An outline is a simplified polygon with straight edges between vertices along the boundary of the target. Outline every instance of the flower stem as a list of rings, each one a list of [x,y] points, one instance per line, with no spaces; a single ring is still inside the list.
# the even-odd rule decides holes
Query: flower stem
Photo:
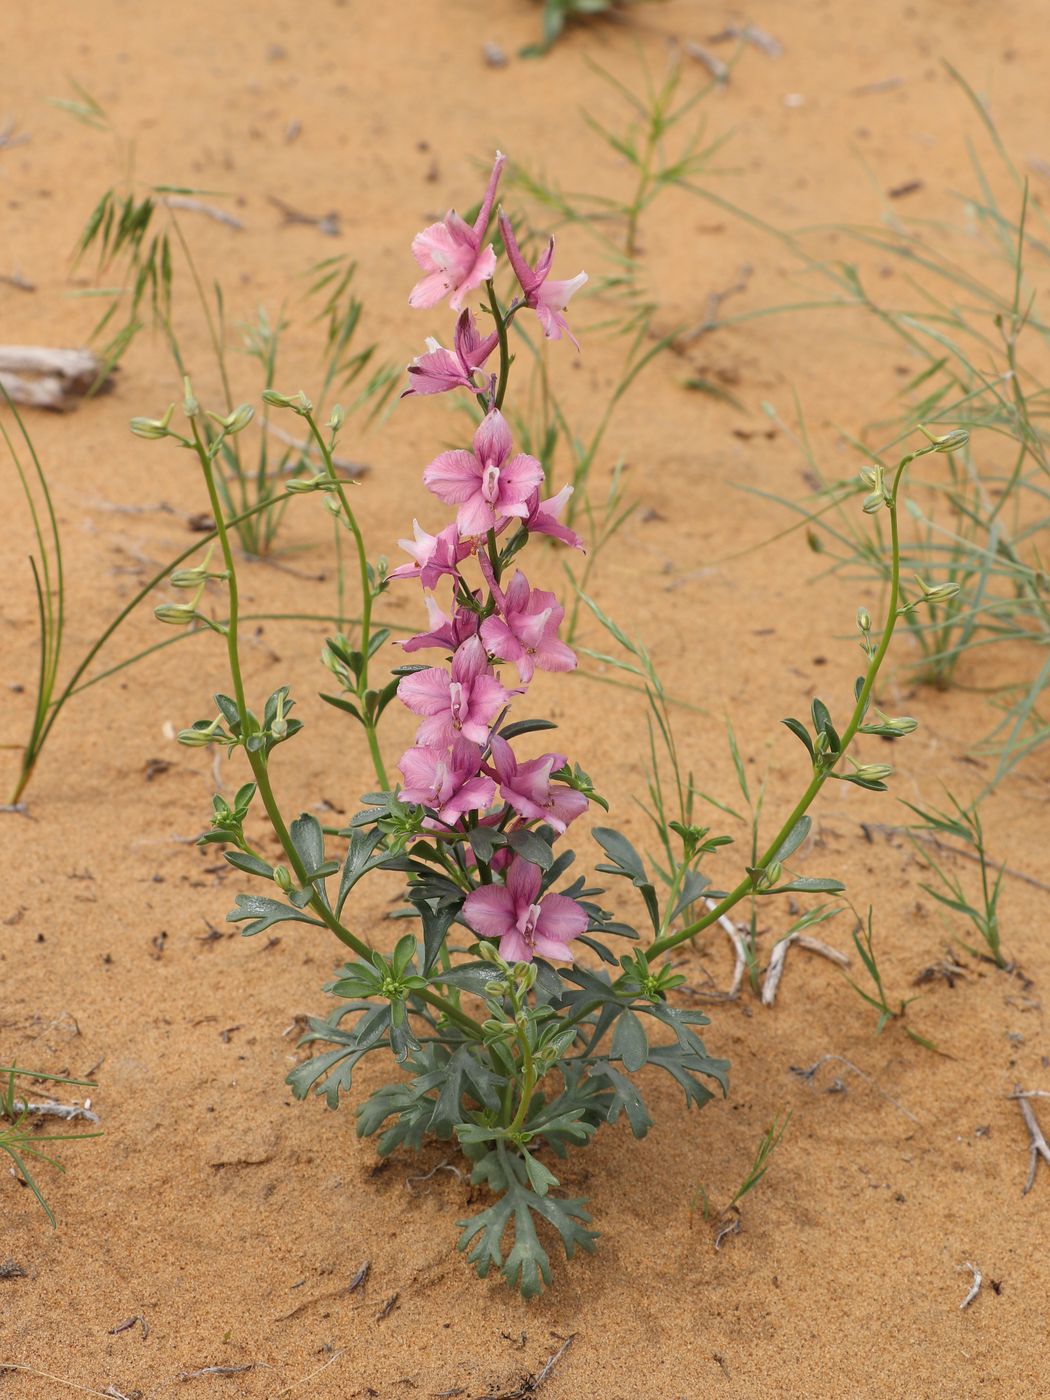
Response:
[[[527,1031],[520,1033],[519,1038],[522,1050],[522,1059],[524,1074],[519,1104],[515,1115],[508,1128],[509,1133],[515,1133],[522,1125],[526,1117],[536,1082],[535,1064],[528,1041]]]
[[[378,741],[375,720],[369,715],[364,699],[368,686],[368,670],[370,655],[371,619],[374,596],[363,536],[346,494],[345,488],[335,469],[331,451],[317,425],[312,413],[305,413],[304,418],[321,454],[326,474],[333,484],[347,525],[353,535],[358,558],[362,597],[360,626],[361,634],[360,652],[361,662],[358,674],[358,697],[362,702],[361,711],[368,744],[378,782],[384,791],[388,790],[389,782]]]
[[[890,595],[886,620],[878,647],[872,656],[849,723],[842,735],[836,762],[844,755],[862,723],[874,684],[888,649],[898,618],[900,567],[897,492],[905,468],[917,456],[925,454],[926,448],[905,457],[898,466],[888,507],[890,518],[892,561]],[[676,932],[657,938],[647,951],[650,957],[665,952],[696,935],[714,923],[754,890],[754,882],[749,874],[706,915]],[[754,864],[759,868],[766,867],[810,806],[832,773],[832,766],[815,772],[811,781],[765,852]]]
[[[203,471],[227,574],[229,609],[226,631],[227,652],[242,736],[246,739],[256,723],[247,706],[239,650],[238,622],[239,612],[239,592],[236,565],[215,481],[213,462],[199,432],[197,424],[192,421],[194,444]],[[269,778],[267,760],[262,751],[250,752],[245,744],[245,751],[261,799],[272,827],[301,887],[314,888],[309,907],[342,942],[364,959],[370,957],[371,947],[343,925],[315,888],[310,885],[307,871],[278,806]],[[422,988],[417,995],[459,1026],[465,1033],[475,1039],[483,1038],[479,1024],[439,994]]]
[[[489,303],[494,319],[499,341],[500,367],[494,403],[494,407],[499,411],[502,407],[507,387],[510,363],[507,330],[507,322],[500,309],[493,282],[491,278],[486,284]]]

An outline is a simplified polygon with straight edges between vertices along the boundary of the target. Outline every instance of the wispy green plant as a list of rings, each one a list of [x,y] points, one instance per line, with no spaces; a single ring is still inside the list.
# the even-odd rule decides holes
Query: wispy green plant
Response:
[[[123,173],[121,181],[104,191],[89,217],[75,249],[75,265],[92,256],[97,278],[112,277],[116,284],[94,289],[91,294],[108,301],[91,337],[100,344],[102,382],[147,324],[162,335],[181,379],[198,370],[186,352],[179,327],[186,314],[178,306],[176,269],[180,264],[192,290],[193,313],[204,321],[216,373],[222,385],[222,412],[228,416],[244,396],[236,392],[225,295],[218,279],[208,289],[178,212],[215,193],[164,184],[142,184],[135,175],[133,146],[121,140],[100,105],[78,88],[76,100],[59,104],[93,128],[107,130],[117,143]],[[369,419],[379,413],[394,391],[398,370],[379,360],[375,342],[355,349],[364,306],[352,287],[356,263],[338,255],[309,268],[298,302],[320,331],[320,411],[327,414],[334,398],[355,389],[348,411],[370,405]],[[216,484],[228,513],[245,517],[236,529],[241,547],[248,555],[265,556],[272,551],[284,508],[276,499],[288,479],[315,473],[322,466],[313,444],[274,436],[266,409],[250,445],[209,428],[209,442],[218,443],[221,467]],[[281,338],[289,323],[283,308],[275,320],[260,308],[254,321],[239,325],[240,349],[256,365],[254,394],[274,388]],[[204,205],[213,216],[237,223],[218,206]],[[255,504],[273,507],[246,517],[245,512]]]
[[[741,1200],[758,1185],[768,1170],[772,1155],[780,1143],[792,1116],[792,1110],[786,1110],[782,1119],[775,1116],[762,1135],[753,1161],[726,1207],[721,1213],[723,1217],[735,1210]],[[702,1182],[694,1193],[689,1207],[694,1210],[699,1205],[705,1220],[712,1216],[711,1194]]]
[[[64,1170],[61,1164],[42,1150],[40,1144],[82,1140],[102,1136],[101,1132],[39,1134],[28,1125],[34,1115],[25,1091],[20,1088],[16,1091],[16,1080],[44,1081],[91,1088],[96,1087],[93,1081],[76,1079],[48,1072],[22,1069],[15,1066],[0,1066],[0,1150],[10,1158],[15,1168],[35,1197],[52,1227],[56,1227],[56,1218],[34,1177],[27,1160],[44,1162],[60,1171]]]
[[[1037,311],[1037,297],[1050,257],[1050,222],[1029,195],[1026,180],[1011,159],[983,103],[956,70],[948,68],[981,123],[994,165],[969,144],[975,188],[962,199],[963,221],[905,221],[894,206],[885,206],[882,225],[835,228],[836,239],[895,267],[900,275],[873,288],[850,258],[827,258],[816,245],[828,229],[786,232],[735,207],[703,185],[689,182],[696,193],[768,235],[797,259],[805,275],[822,284],[816,297],[718,318],[719,326],[803,310],[848,310],[875,319],[918,364],[892,413],[869,425],[856,449],[877,457],[890,452],[920,423],[982,429],[980,455],[967,448],[924,482],[909,508],[913,525],[902,546],[904,560],[924,576],[933,571],[960,584],[958,597],[926,619],[909,621],[923,679],[942,688],[979,679],[961,663],[995,648],[996,674],[988,693],[1001,714],[982,746],[999,757],[993,783],[1050,736],[1044,697],[1050,676],[1050,595],[1041,540],[1050,521],[1050,438],[1045,424],[1050,387],[1045,371],[1050,325]],[[812,541],[829,555],[829,565],[886,578],[889,543],[882,537],[867,545],[841,521],[839,484],[820,478],[818,494],[809,504],[794,503]],[[873,438],[881,443],[876,453],[865,444]]]
[[[842,975],[861,1000],[877,1012],[876,1033],[880,1034],[888,1023],[899,1021],[904,1032],[912,1041],[936,1053],[937,1046],[904,1021],[908,1006],[919,997],[915,996],[905,999],[891,1000],[887,994],[875,952],[871,905],[864,920],[854,908],[856,922],[852,936],[855,949],[869,980],[867,987],[861,985],[847,974]]]
[[[965,943],[961,945],[973,955],[987,957],[1003,970],[1011,965],[1002,950],[999,917],[999,902],[1005,870],[1005,861],[996,869],[987,851],[979,808],[979,798],[966,807],[946,788],[946,795],[953,810],[946,812],[933,808],[924,808],[908,802],[904,804],[920,818],[920,823],[906,829],[910,842],[924,863],[933,871],[939,887],[924,883],[920,887],[943,906],[965,916],[984,944],[984,951]],[[980,871],[980,889],[976,901],[967,894],[963,882],[934,855],[942,837],[954,838],[975,859]],[[917,838],[921,835],[928,837],[923,842]]]

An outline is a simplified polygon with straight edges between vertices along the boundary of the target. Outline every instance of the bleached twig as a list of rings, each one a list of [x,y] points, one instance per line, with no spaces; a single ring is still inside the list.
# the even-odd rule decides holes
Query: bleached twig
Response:
[[[851,1061],[840,1055],[829,1053],[822,1056],[808,1068],[789,1066],[792,1073],[811,1082],[819,1069],[826,1063],[833,1061],[840,1063],[863,1079],[900,1112],[921,1127],[921,1122],[913,1113],[882,1089],[872,1077],[860,1069]]]
[[[278,425],[271,422],[267,425],[269,433],[283,443],[309,458],[319,460],[315,444],[297,439]],[[348,476],[357,478],[369,471],[369,465],[333,455],[332,459],[333,465]],[[289,470],[295,470],[294,464]]]
[[[28,406],[63,411],[75,407],[75,400],[86,393],[96,383],[103,368],[103,362],[90,350],[37,346],[0,345],[0,383],[13,401]]]
[[[727,999],[735,999],[739,994],[747,964],[746,944],[738,928],[726,915],[720,915],[717,921],[729,937],[734,947],[736,959],[731,987],[726,995]],[[709,898],[704,901],[706,907],[710,910],[717,908],[717,902]]]
[[[843,967],[849,967],[849,959],[847,955],[806,934],[800,932],[788,935],[777,943],[772,952],[763,985],[761,997],[762,1005],[773,1006],[786,960],[787,951],[791,944],[797,943],[799,947],[818,954]]]
[[[405,1183],[407,1189],[415,1195],[415,1185],[432,1179],[440,1170],[453,1174],[461,1183],[463,1179],[463,1173],[456,1167],[443,1160],[425,1174],[406,1178]]]
[[[1031,1189],[1035,1180],[1039,1159],[1050,1165],[1050,1148],[1036,1118],[1028,1099],[1030,1095],[1023,1090],[1020,1085],[1016,1085],[1011,1097],[1017,1101],[1031,1140],[1029,1173],[1021,1194],[1026,1195]]]
[[[14,1100],[11,1107],[15,1113],[39,1117],[51,1117],[63,1120],[72,1120],[79,1119],[98,1124],[100,1120],[99,1116],[87,1107],[50,1102],[33,1102]]]
[[[173,210],[199,213],[219,223],[239,231],[245,226],[236,216],[219,207],[188,196],[168,195],[162,202],[165,206]]]
[[[983,1277],[981,1271],[977,1265],[968,1261],[961,1266],[969,1270],[973,1277],[972,1285],[960,1305],[960,1310],[966,1310],[979,1294],[982,1284]]]
[[[685,40],[683,46],[687,54],[696,61],[700,63],[717,82],[725,82],[729,75],[729,68],[726,63],[701,45],[692,40]]]

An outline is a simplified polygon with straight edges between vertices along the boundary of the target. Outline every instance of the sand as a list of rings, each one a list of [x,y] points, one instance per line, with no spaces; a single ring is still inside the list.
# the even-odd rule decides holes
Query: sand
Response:
[[[588,1196],[601,1237],[598,1254],[558,1265],[554,1287],[529,1306],[454,1253],[458,1222],[477,1193],[443,1144],[379,1165],[349,1106],[294,1103],[282,1080],[296,1060],[296,1016],[326,1009],[319,985],[340,961],[338,946],[288,925],[270,942],[244,940],[222,920],[242,882],[212,848],[194,848],[213,790],[212,760],[173,742],[173,730],[207,712],[224,657],[216,638],[180,643],[74,700],[57,725],[20,814],[1,815],[0,1060],[82,1075],[94,1067],[104,1137],[61,1152],[66,1174],[40,1169],[59,1228],[4,1174],[2,1255],[26,1276],[0,1280],[0,1395],[515,1396],[569,1338],[541,1391],[545,1400],[728,1396],[1030,1396],[1045,1390],[1050,1173],[1022,1197],[1029,1139],[1009,1092],[1046,1087],[1044,873],[1048,755],[1040,752],[998,787],[985,811],[991,849],[1011,865],[1002,903],[1004,942],[1022,972],[1004,973],[963,954],[966,976],[925,986],[907,1019],[945,1052],[934,1055],[873,1019],[830,963],[794,950],[772,1011],[748,991],[736,1003],[704,1003],[732,969],[727,941],[715,932],[682,959],[709,1048],[732,1061],[731,1097],[688,1115],[674,1086],[647,1076],[656,1125],[645,1141],[608,1128],[564,1172],[565,1189]],[[4,116],[31,140],[0,151],[1,273],[21,272],[35,292],[0,283],[1,336],[8,343],[83,344],[97,313],[69,254],[92,205],[116,173],[110,139],[75,123],[46,100],[80,81],[134,140],[142,179],[225,191],[243,230],[183,216],[206,275],[222,277],[233,319],[287,300],[306,266],[334,253],[354,253],[370,336],[403,363],[447,319],[406,308],[410,236],[451,200],[469,204],[495,145],[568,187],[623,190],[626,178],[584,124],[618,109],[594,59],[635,85],[641,57],[661,71],[668,33],[703,41],[740,15],[678,0],[643,9],[636,24],[574,35],[542,63],[515,57],[536,31],[530,6],[501,1],[142,6],[107,0],[76,7],[40,0],[4,16]],[[787,420],[797,391],[830,477],[856,469],[849,433],[891,410],[905,374],[918,368],[863,316],[756,319],[696,341],[684,359],[666,357],[624,403],[595,470],[600,491],[620,453],[640,508],[593,576],[593,592],[629,631],[644,635],[670,690],[706,712],[680,712],[679,743],[704,790],[732,799],[728,712],[755,781],[768,770],[767,812],[785,812],[803,781],[799,748],[778,724],[818,689],[844,709],[857,662],[849,634],[856,605],[877,611],[878,590],[825,573],[797,534],[744,554],[788,523],[767,498],[806,494],[805,462],[795,443],[758,410],[769,400]],[[986,94],[1018,160],[1045,156],[1047,43],[1041,5],[761,3],[748,17],[784,43],[779,59],[751,50],[707,109],[712,134],[734,131],[711,188],[778,225],[878,218],[882,195],[920,180],[897,207],[913,217],[956,219],[974,118],[939,62],[947,58]],[[66,550],[72,658],[164,560],[188,545],[187,516],[206,507],[193,466],[165,445],[136,442],[125,425],[133,414],[157,414],[178,391],[160,340],[143,333],[111,392],[71,413],[27,419],[52,482]],[[990,666],[967,659],[960,688],[942,694],[914,686],[903,641],[879,689],[887,706],[916,716],[891,794],[827,793],[806,869],[846,880],[858,909],[871,903],[886,983],[899,998],[962,926],[920,890],[922,867],[900,836],[898,797],[936,802],[944,780],[965,798],[977,792],[995,768],[974,741],[990,727]],[[700,321],[712,294],[753,275],[730,309],[799,300],[792,259],[712,206],[672,192],[643,223],[641,241],[663,324]],[[291,813],[326,799],[338,813],[372,784],[357,734],[316,699],[323,624],[265,623],[247,646],[249,688],[292,682],[310,733],[274,765],[283,806]],[[614,818],[641,846],[652,844],[632,798],[643,793],[642,705],[599,681],[544,681],[532,693],[561,727],[561,742],[616,800]],[[354,499],[375,554],[426,510],[420,467],[456,432],[441,403],[401,405],[385,425],[347,435],[371,470]],[[21,740],[29,715],[36,632],[26,556],[30,524],[10,471],[1,541],[5,745]],[[289,517],[278,564],[243,565],[251,611],[331,612],[335,587],[329,532],[314,499]],[[594,422],[620,350],[598,334],[552,360],[582,421]],[[793,1118],[765,1176],[717,1251],[700,1187],[720,1209],[743,1179],[764,1129],[789,1108]],[[382,883],[355,892],[355,923],[384,947],[390,893]],[[310,326],[293,309],[283,383],[311,387]],[[113,662],[161,639],[141,609],[113,642]],[[338,211],[339,237],[283,221],[269,196],[315,216]],[[596,268],[595,248],[582,229],[561,237],[558,265]],[[682,387],[691,373],[729,387],[740,407]],[[383,607],[396,622],[416,621],[411,589]],[[764,956],[787,914],[771,908],[762,924]],[[392,719],[388,755],[410,734],[407,716]],[[199,323],[183,327],[195,359],[207,351]],[[977,1300],[960,1311],[976,1263],[985,1277]],[[848,920],[828,925],[828,939],[848,947]],[[505,49],[506,67],[488,66],[485,41]]]

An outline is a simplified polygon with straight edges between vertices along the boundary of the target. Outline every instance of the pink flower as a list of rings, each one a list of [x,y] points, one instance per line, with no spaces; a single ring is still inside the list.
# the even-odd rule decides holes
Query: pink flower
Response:
[[[483,810],[492,804],[496,787],[492,779],[480,773],[481,749],[476,745],[460,738],[449,751],[425,747],[412,747],[403,754],[397,765],[406,781],[398,795],[402,801],[414,803],[435,810],[442,823],[449,827],[467,812]]]
[[[432,589],[443,574],[455,575],[459,563],[471,553],[470,545],[462,541],[454,524],[448,526],[435,537],[421,529],[418,520],[413,520],[414,540],[399,539],[398,544],[415,559],[415,563],[402,565],[390,571],[389,578],[418,578],[424,588]]]
[[[492,577],[488,578],[499,612],[481,623],[481,637],[488,651],[498,659],[516,664],[522,685],[528,684],[537,668],[548,671],[567,671],[575,668],[577,661],[575,653],[557,637],[557,631],[565,613],[552,592],[531,589],[523,573],[518,570],[504,593]]]
[[[493,720],[509,698],[509,693],[490,672],[485,648],[478,637],[472,637],[459,647],[452,659],[451,673],[439,668],[431,668],[402,677],[398,687],[399,698],[413,713],[425,717],[417,732],[417,745],[450,749],[457,739],[462,738],[478,743],[486,743]]]
[[[429,309],[451,293],[450,307],[460,312],[465,295],[493,276],[497,258],[491,244],[482,250],[481,243],[487,227],[505,157],[498,151],[481,208],[472,227],[451,209],[443,221],[430,225],[412,240],[412,253],[426,274],[413,288],[409,298],[409,305],[417,309]]]
[[[567,484],[554,496],[544,501],[540,501],[539,490],[534,491],[527,502],[528,514],[520,519],[522,524],[530,533],[545,534],[585,553],[582,539],[569,527],[561,524],[559,518],[575,488]],[[500,520],[495,528],[499,534],[508,524],[509,520]]]
[[[407,652],[439,647],[453,653],[467,639],[477,634],[479,626],[479,615],[467,607],[457,607],[451,618],[447,617],[431,595],[427,594],[425,599],[431,631],[397,643]],[[480,591],[474,594],[480,602]]]
[[[513,443],[509,429],[501,413],[493,408],[479,426],[473,440],[473,451],[457,450],[442,453],[424,469],[423,482],[441,501],[458,505],[457,524],[462,537],[483,534],[494,528],[499,517],[524,517],[527,513],[527,500],[544,478],[540,462],[524,454],[511,455]]]
[[[460,387],[476,390],[474,374],[484,363],[498,343],[498,333],[494,331],[482,339],[475,321],[470,310],[464,310],[457,322],[454,335],[454,349],[450,352],[431,337],[427,341],[429,352],[413,360],[406,370],[411,379],[410,386],[402,392],[401,397],[439,393]]]
[[[555,894],[547,894],[537,901],[541,881],[540,868],[518,857],[513,860],[506,872],[504,885],[486,885],[472,891],[464,902],[462,911],[465,921],[479,936],[500,939],[499,953],[507,962],[530,961],[537,955],[572,963],[573,957],[566,944],[586,931],[588,915],[574,899]]]
[[[506,740],[494,734],[491,740],[492,768],[487,770],[494,773],[500,784],[501,797],[526,821],[543,820],[561,835],[568,824],[585,811],[589,802],[585,795],[563,784],[551,784],[551,773],[566,766],[565,755],[548,754],[536,759],[519,763]]]
[[[499,225],[508,256],[525,297],[525,304],[535,311],[547,338],[559,339],[564,332],[579,350],[578,343],[572,335],[562,314],[572,296],[587,280],[587,274],[582,272],[572,279],[562,280],[548,279],[556,244],[553,237],[534,268],[530,268],[520,251],[510,221],[500,209]]]

